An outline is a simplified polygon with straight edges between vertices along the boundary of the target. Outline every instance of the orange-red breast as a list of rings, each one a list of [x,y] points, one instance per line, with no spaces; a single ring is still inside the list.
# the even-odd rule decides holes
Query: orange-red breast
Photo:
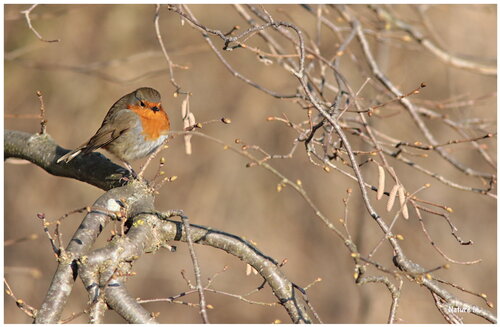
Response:
[[[101,126],[90,140],[74,150],[69,152],[57,160],[58,163],[62,161],[68,162],[80,154],[86,154],[102,147],[123,161],[129,170],[133,172],[129,162],[136,159],[144,158],[156,150],[168,137],[167,133],[170,128],[170,122],[167,114],[163,109],[161,103],[161,97],[159,92],[152,88],[144,87],[136,90],[120,98],[110,109],[106,115]]]

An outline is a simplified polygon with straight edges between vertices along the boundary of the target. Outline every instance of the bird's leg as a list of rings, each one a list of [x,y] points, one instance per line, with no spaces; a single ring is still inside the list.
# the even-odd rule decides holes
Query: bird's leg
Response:
[[[150,184],[148,180],[144,179],[143,178],[142,173],[143,175],[143,170],[140,171],[138,175],[135,171],[134,171],[132,167],[128,162],[124,161],[123,162],[126,167],[130,172],[132,176],[132,178],[137,180],[141,182],[143,182],[148,186],[146,187],[150,187]]]
[[[123,161],[123,162],[125,166],[130,172],[132,176],[133,179],[141,179],[141,176],[138,176],[129,163],[125,161]]]

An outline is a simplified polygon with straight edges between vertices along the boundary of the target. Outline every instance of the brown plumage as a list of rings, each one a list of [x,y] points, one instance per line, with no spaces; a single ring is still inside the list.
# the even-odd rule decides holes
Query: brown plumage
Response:
[[[161,97],[158,91],[152,88],[144,87],[136,90],[120,98],[109,110],[105,117],[101,126],[90,140],[59,158],[57,162],[68,162],[80,154],[86,154],[102,147],[116,156],[124,162],[128,169],[132,171],[129,162],[147,156],[163,143],[168,136],[167,134],[170,128],[170,122],[167,114],[163,109],[161,103]]]

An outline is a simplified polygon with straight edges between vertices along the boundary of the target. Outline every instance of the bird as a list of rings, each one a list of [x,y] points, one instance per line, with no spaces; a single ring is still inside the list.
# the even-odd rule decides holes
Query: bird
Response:
[[[157,148],[163,144],[168,137],[168,133],[170,129],[170,120],[161,103],[161,94],[156,90],[149,87],[143,87],[123,96],[111,106],[104,119],[101,126],[93,136],[86,142],[58,159],[57,163],[63,162],[67,163],[79,155],[84,155],[100,148],[107,150],[121,160],[134,177],[137,177],[129,161],[143,158],[153,153]]]

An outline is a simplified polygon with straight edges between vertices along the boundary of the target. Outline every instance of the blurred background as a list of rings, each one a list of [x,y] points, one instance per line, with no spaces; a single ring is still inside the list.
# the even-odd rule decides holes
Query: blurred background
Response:
[[[31,12],[32,25],[46,39],[61,39],[56,43],[40,42],[29,28],[21,11],[30,5],[5,5],[4,106],[5,128],[33,133],[39,132],[39,121],[7,116],[39,114],[38,89],[43,93],[48,121],[47,131],[60,146],[70,149],[82,144],[96,131],[110,106],[123,95],[145,85],[159,90],[175,131],[183,128],[180,109],[184,95],[174,97],[175,88],[170,84],[167,65],[154,30],[155,5],[40,5]],[[320,277],[322,281],[308,289],[309,299],[325,323],[386,323],[392,296],[382,284],[355,285],[353,261],[340,239],[326,228],[300,196],[288,187],[277,193],[278,179],[260,167],[246,168],[246,159],[205,139],[192,137],[193,155],[185,155],[182,137],[176,137],[161,154],[166,158],[166,173],[179,179],[165,185],[156,199],[157,210],[183,209],[192,222],[235,234],[255,242],[260,250],[278,261],[289,260],[283,269],[292,282],[304,287]],[[233,124],[208,124],[201,131],[231,144],[238,138],[274,154],[287,154],[297,133],[284,124],[266,121],[267,116],[286,116],[296,123],[308,118],[293,101],[275,99],[232,76],[210,49],[199,32],[163,6],[160,11],[161,33],[172,62],[190,69],[175,69],[175,79],[183,90],[191,92],[190,107],[199,122],[228,116]],[[35,240],[19,242],[5,248],[5,277],[17,297],[37,308],[41,305],[57,263],[36,214],[42,212],[51,220],[77,208],[91,205],[104,191],[79,181],[52,176],[32,164],[5,163],[5,241],[14,240],[36,234]],[[381,68],[403,92],[409,92],[425,81],[428,87],[411,99],[425,104],[474,99],[471,104],[436,110],[456,120],[478,118],[492,121],[488,132],[496,131],[496,77],[450,67],[413,42],[401,42],[401,34],[384,25],[364,6],[353,6],[363,24],[374,32],[369,39]],[[496,265],[496,201],[491,197],[454,189],[395,161],[391,161],[409,192],[429,182],[433,186],[419,197],[454,208],[451,217],[463,239],[475,241],[471,246],[459,246],[444,219],[429,215],[426,224],[430,234],[447,255],[458,261],[483,260],[475,265],[454,265],[435,274],[472,291],[485,294],[496,305],[497,274]],[[432,25],[435,42],[454,55],[496,67],[496,5],[428,5],[422,18],[414,5],[393,5],[392,10],[421,30]],[[341,228],[338,219],[344,216],[343,201],[348,188],[354,189],[349,204],[349,228],[364,255],[376,245],[382,234],[363,207],[357,185],[343,175],[311,165],[301,143],[292,158],[269,161],[291,180],[300,179],[310,197],[328,218]],[[179,242],[176,254],[165,250],[142,256],[135,265],[137,276],[129,279],[128,288],[133,296],[145,299],[173,296],[189,288],[181,276],[181,269],[194,281],[188,249]],[[222,251],[196,246],[204,280],[229,266],[214,282],[213,289],[244,295],[260,285],[261,277],[247,274],[245,264]],[[290,321],[283,307],[253,305],[222,295],[208,293],[208,303],[215,307],[209,313],[211,323],[265,323]],[[240,49],[223,54],[236,70],[270,89],[287,94],[296,92],[297,80],[276,64],[266,65],[254,53]],[[404,283],[398,316],[400,323],[445,323],[427,290],[410,281]],[[399,221],[395,231],[405,236],[402,245],[410,258],[430,269],[448,262],[429,244],[412,210],[408,221]],[[238,24],[243,31],[248,26],[231,5],[189,5],[194,15],[206,26],[226,32]],[[298,5],[265,5],[275,20],[293,21],[311,38],[316,37],[316,18]],[[200,323],[197,307],[162,302],[144,305],[149,311],[161,313],[158,320],[163,323]],[[390,134],[408,142],[424,141],[405,111],[394,104],[391,112],[402,111],[377,123],[386,124]],[[438,157],[418,160],[422,165],[460,184],[483,187],[476,179],[466,176]],[[496,172],[479,159],[468,143],[446,148],[469,167],[490,173]],[[62,317],[81,311],[87,304],[87,294],[78,280]],[[356,91],[366,79],[346,57],[339,68]],[[323,26],[321,34],[321,52],[329,59],[340,44],[334,33]],[[5,323],[31,323],[10,298],[5,295]],[[439,121],[428,124],[440,142],[462,138]],[[71,215],[62,226],[66,244],[84,215]],[[393,270],[391,249],[385,244],[374,259]],[[249,298],[259,301],[276,301],[268,287]],[[484,307],[484,302],[473,295],[449,289],[463,299]],[[487,152],[496,159],[496,138],[481,141]],[[363,168],[369,183],[377,184],[376,166]],[[365,104],[378,93],[376,89],[368,87],[359,95]],[[123,323],[123,319],[109,311],[106,323]],[[96,246],[104,245],[111,229],[106,228]],[[461,314],[465,322],[485,322],[471,315]],[[328,6],[323,14],[331,19],[339,15]],[[359,44],[355,39],[348,50],[359,55]],[[158,162],[157,158],[145,175],[154,176]],[[181,299],[197,304],[197,294]],[[385,213],[385,203],[376,202],[378,211]],[[84,315],[71,322],[86,323]],[[335,23],[346,28],[345,22],[337,19]],[[137,169],[144,161],[133,162]],[[214,38],[220,50],[223,44]]]

